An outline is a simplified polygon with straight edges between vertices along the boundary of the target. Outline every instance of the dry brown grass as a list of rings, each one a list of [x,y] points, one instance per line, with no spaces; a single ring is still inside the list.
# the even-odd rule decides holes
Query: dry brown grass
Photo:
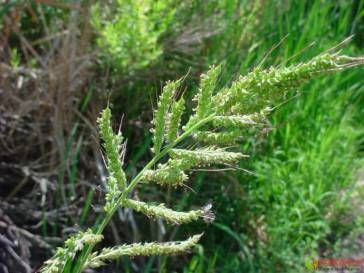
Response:
[[[5,223],[9,228],[20,217],[24,217],[24,208],[29,207],[28,216],[34,215],[19,225],[20,230],[24,224],[31,235],[24,237],[27,242],[21,245],[5,247],[7,255],[0,258],[1,271],[7,268],[9,272],[29,272],[29,246],[40,245],[29,237],[40,232],[44,218],[50,226],[53,221],[48,212],[63,214],[65,219],[63,224],[56,219],[56,225],[69,224],[66,219],[79,216],[78,205],[72,210],[72,203],[76,202],[66,195],[69,186],[67,180],[71,173],[72,158],[67,152],[67,144],[74,148],[82,135],[83,142],[80,147],[83,151],[77,162],[87,174],[79,174],[81,182],[76,184],[81,188],[75,192],[81,192],[81,197],[88,188],[82,180],[97,175],[97,168],[88,162],[95,162],[94,157],[100,157],[97,144],[94,140],[93,122],[99,110],[99,105],[106,101],[105,94],[92,94],[98,97],[82,111],[80,106],[90,89],[90,85],[95,76],[94,69],[95,53],[91,48],[92,31],[89,20],[90,1],[76,7],[60,7],[67,15],[65,20],[47,22],[43,4],[34,8],[27,0],[12,7],[1,20],[3,26],[0,30],[0,171],[0,201],[15,204],[11,210],[12,214],[4,207],[0,215],[0,223]],[[11,49],[15,47],[22,50],[18,52],[21,57],[20,67],[11,66]],[[35,35],[28,34],[21,28],[32,29],[23,22],[34,24]],[[63,213],[62,209],[53,210],[55,205],[60,203],[67,206]],[[59,171],[61,165],[65,171],[63,179],[59,181]],[[11,242],[20,236],[16,237],[5,234]],[[34,201],[31,208],[25,204],[30,200]],[[60,199],[55,193],[59,188],[60,184]],[[11,253],[18,255],[19,259]],[[15,197],[27,197],[20,199]]]

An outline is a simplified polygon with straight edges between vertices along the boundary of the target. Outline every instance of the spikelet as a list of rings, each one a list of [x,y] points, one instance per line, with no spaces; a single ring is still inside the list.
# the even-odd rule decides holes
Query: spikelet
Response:
[[[222,132],[198,131],[193,134],[193,138],[198,141],[204,143],[212,145],[221,146],[225,146],[236,145],[237,141],[241,138],[242,134],[242,132],[237,130],[232,130],[234,131]]]
[[[104,142],[103,146],[104,146],[107,158],[107,167],[109,171],[110,175],[112,175],[117,181],[121,189],[126,189],[126,176],[122,168],[121,156],[120,154],[121,146],[123,139],[122,135],[120,133],[114,134],[112,129],[111,122],[111,111],[109,107],[108,107],[102,111],[101,116],[98,120],[99,130],[101,137]]]
[[[153,137],[153,143],[154,145],[151,151],[155,154],[159,154],[163,144],[164,140],[165,131],[166,119],[170,106],[173,101],[173,97],[175,93],[181,82],[181,80],[177,80],[179,81],[167,82],[159,98],[158,106],[154,114],[154,118],[152,124],[153,122],[154,128],[152,129]]]
[[[168,143],[173,143],[176,139],[178,136],[178,132],[180,125],[181,121],[181,117],[183,113],[185,101],[182,97],[178,102],[174,102],[171,108],[171,112],[169,116],[166,133],[166,139]]]
[[[106,261],[110,260],[114,260],[119,258],[123,256],[133,256],[131,257],[140,256],[169,255],[185,252],[189,250],[196,245],[202,236],[202,234],[198,234],[191,237],[184,241],[176,242],[154,243],[137,243],[129,245],[123,245],[112,248],[105,248],[99,253],[93,253],[89,258],[85,265],[85,268],[96,268],[104,265]]]
[[[183,171],[187,168],[186,163],[180,160],[169,160],[167,163],[158,165],[158,169],[154,170],[148,170],[144,172],[143,180],[150,182],[154,182],[161,185],[179,186],[188,180],[188,175]]]
[[[239,162],[239,160],[246,156],[240,153],[228,152],[222,149],[218,149],[211,147],[207,148],[194,150],[176,149],[171,149],[169,153],[171,157],[165,164],[159,164],[157,170],[148,170],[144,172],[143,180],[150,182],[154,182],[161,185],[177,186],[181,186],[184,182],[188,180],[188,175],[184,172],[195,167],[209,166],[212,164],[235,164]]]
[[[222,149],[218,149],[210,147],[207,148],[194,150],[176,149],[172,149],[170,152],[170,156],[173,158],[183,160],[187,162],[192,166],[197,166],[199,167],[204,166],[208,166],[212,164],[236,164],[244,157],[248,157],[240,153],[232,152],[228,152]]]
[[[221,116],[215,116],[212,120],[212,122],[213,126],[218,127],[228,127],[241,128],[245,128],[249,126],[253,126],[258,124],[259,123],[264,121],[265,117],[265,115],[260,113],[253,113],[255,114],[245,115],[241,115]]]
[[[90,229],[85,232],[80,232],[66,240],[63,247],[58,248],[55,255],[44,263],[44,265],[39,272],[46,273],[63,273],[64,268],[67,262],[67,260],[74,259],[76,253],[82,250],[85,245],[95,245],[103,239],[103,236],[94,234],[91,229]]]
[[[216,84],[221,71],[221,66],[211,66],[209,70],[204,74],[201,75],[200,87],[198,92],[195,96],[193,100],[197,102],[197,106],[194,110],[195,114],[190,119],[184,128],[185,132],[189,128],[195,124],[200,120],[207,116],[214,111],[214,105],[212,103],[211,99],[213,95],[214,89],[216,88]]]
[[[196,109],[195,108],[196,115],[198,119],[202,119],[203,117],[207,116],[209,111],[211,107],[211,100],[213,93],[214,89],[216,88],[216,84],[221,71],[221,66],[211,66],[209,70],[206,74],[202,74],[201,77],[200,87],[199,91],[195,97],[194,100],[198,102]]]
[[[355,65],[359,64],[360,60],[358,59],[326,53],[318,56],[307,62],[287,67],[271,68],[266,70],[256,69],[245,76],[241,76],[238,80],[234,82],[230,88],[225,88],[214,97],[214,102],[217,106],[217,110],[224,115],[229,114],[244,115],[253,113],[265,108],[278,99],[282,99],[287,91],[291,90],[306,82],[316,76]]]
[[[107,190],[108,190],[105,197],[106,203],[104,207],[105,212],[107,212],[111,211],[112,207],[116,204],[119,197],[122,193],[119,188],[118,185],[117,181],[115,177],[111,175],[109,175],[107,185]]]
[[[193,210],[186,212],[179,212],[165,207],[164,204],[154,205],[143,202],[130,199],[126,199],[122,201],[121,205],[125,207],[130,208],[134,210],[142,213],[149,217],[156,218],[160,218],[164,219],[169,223],[178,225],[187,223],[198,220],[198,218],[202,218],[205,220],[214,216],[212,214],[209,210]]]

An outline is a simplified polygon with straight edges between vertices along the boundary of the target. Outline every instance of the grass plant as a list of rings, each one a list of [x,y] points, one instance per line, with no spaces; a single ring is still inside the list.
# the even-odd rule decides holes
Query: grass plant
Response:
[[[8,240],[23,243],[10,245],[0,257],[0,271],[21,272],[36,268],[51,254],[53,247],[75,232],[42,268],[43,272],[79,272],[88,267],[104,267],[91,270],[99,272],[257,272],[305,272],[304,263],[306,257],[343,256],[345,239],[355,229],[355,238],[359,238],[363,223],[359,220],[361,191],[357,169],[362,165],[364,130],[362,119],[364,111],[363,69],[353,69],[332,73],[362,63],[362,59],[346,57],[363,55],[364,0],[256,1],[241,0],[137,1],[122,0],[98,1],[28,1],[12,0],[0,6],[0,70],[0,148],[1,222],[13,223],[29,237],[20,237],[2,223],[0,230]],[[104,153],[99,153],[96,118],[108,100],[115,120],[123,114],[122,132],[114,133],[110,107],[101,113],[98,125]],[[166,84],[155,110],[150,105],[166,80],[179,79]],[[336,46],[348,37],[353,37],[346,47]],[[177,258],[169,254],[190,252],[194,254]],[[208,72],[200,76],[210,65],[219,64]],[[13,259],[13,250],[22,259]]]
[[[230,146],[241,142],[242,128],[253,127],[263,123],[274,105],[285,100],[291,90],[319,75],[341,70],[363,64],[363,59],[328,52],[320,55],[307,62],[289,66],[264,70],[259,67],[246,75],[240,77],[229,86],[221,89],[216,88],[221,66],[211,67],[206,74],[201,75],[200,87],[194,98],[196,105],[193,112],[179,134],[179,127],[182,113],[178,91],[182,81],[167,82],[160,96],[152,123],[153,145],[151,150],[154,156],[129,183],[123,168],[123,155],[125,151],[125,144],[121,132],[115,134],[112,129],[110,108],[105,109],[98,120],[100,133],[105,151],[107,168],[109,172],[104,210],[105,214],[101,221],[94,230],[90,229],[86,232],[80,232],[67,240],[64,247],[59,248],[54,257],[47,261],[40,272],[49,273],[65,272],[70,265],[74,272],[81,272],[85,269],[103,266],[106,262],[126,256],[174,254],[187,251],[197,244],[203,234],[194,235],[184,241],[160,243],[151,243],[124,245],[93,251],[94,246],[102,240],[102,233],[116,211],[121,207],[131,208],[150,217],[162,218],[172,225],[192,222],[201,218],[208,222],[214,219],[210,205],[200,209],[186,212],[178,212],[161,205],[148,204],[137,200],[130,199],[129,195],[140,182],[153,183],[175,187],[184,185],[188,179],[187,170],[214,165],[221,166],[233,166],[246,156],[236,151],[230,151]],[[183,149],[176,146],[190,137],[195,143],[192,147]],[[71,266],[77,253],[79,258],[75,266]],[[157,163],[164,158],[165,163]],[[200,134],[205,135],[201,139]]]

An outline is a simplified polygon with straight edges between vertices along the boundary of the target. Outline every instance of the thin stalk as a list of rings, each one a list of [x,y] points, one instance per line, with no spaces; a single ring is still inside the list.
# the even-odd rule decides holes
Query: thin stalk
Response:
[[[190,136],[190,135],[200,127],[207,123],[207,122],[211,121],[215,114],[212,114],[207,117],[201,120],[191,127],[181,135],[172,143],[168,144],[161,152],[155,155],[130,183],[121,195],[110,211],[107,213],[96,231],[96,235],[101,235],[119,206],[119,205],[127,196],[137,185],[140,181],[145,171],[150,169],[153,166],[163,157],[168,154],[171,149],[183,140]],[[83,256],[82,255],[81,261],[74,272],[75,273],[79,273],[82,271],[83,267],[92,251],[94,246],[92,245],[88,245]]]

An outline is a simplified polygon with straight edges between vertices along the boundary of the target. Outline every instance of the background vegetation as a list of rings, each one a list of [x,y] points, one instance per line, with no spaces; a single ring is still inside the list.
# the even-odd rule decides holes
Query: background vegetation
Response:
[[[39,267],[68,235],[93,223],[101,209],[103,188],[97,185],[105,182],[106,172],[100,152],[96,127],[96,116],[108,102],[112,107],[115,127],[120,126],[129,143],[125,159],[131,176],[149,159],[151,138],[149,125],[157,96],[164,82],[187,75],[183,85],[185,90],[196,90],[199,76],[212,64],[223,63],[223,75],[220,80],[221,86],[254,67],[289,64],[309,59],[337,45],[352,34],[353,40],[343,48],[343,53],[355,56],[363,55],[364,23],[364,0],[333,1],[329,0],[251,1],[240,0],[186,1],[171,0],[141,1],[116,0],[104,1],[26,1],[8,0],[0,5],[0,175],[0,272],[31,272]],[[193,253],[176,257],[159,257],[124,260],[99,272],[303,272],[306,257],[356,257],[362,250],[362,203],[364,132],[364,105],[363,68],[356,68],[319,78],[297,92],[297,96],[276,108],[271,118],[271,125],[258,132],[246,132],[246,144],[240,149],[252,156],[241,165],[241,172],[225,172],[193,173],[190,186],[178,191],[162,190],[158,187],[139,188],[134,194],[147,199],[176,204],[181,209],[212,202],[217,217],[212,225],[171,228],[158,221],[145,222],[145,218],[126,210],[120,210],[105,234],[111,245],[123,242],[179,239],[179,234],[206,231],[201,246]],[[90,206],[91,202],[101,206]]]

